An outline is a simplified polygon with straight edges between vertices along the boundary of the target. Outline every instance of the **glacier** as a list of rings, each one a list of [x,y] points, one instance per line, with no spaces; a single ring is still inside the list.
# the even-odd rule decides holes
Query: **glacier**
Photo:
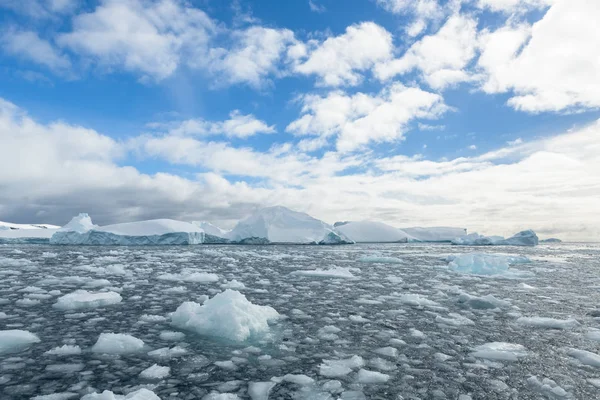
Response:
[[[490,245],[499,246],[505,245],[520,246],[538,246],[539,240],[536,234],[533,230],[524,230],[506,239],[501,236],[485,236],[474,233],[464,236],[455,238],[451,242],[455,245],[482,246]]]
[[[336,222],[334,225],[335,230],[357,243],[406,243],[410,241],[416,241],[416,239],[399,229],[381,222],[373,221],[351,221],[347,222]]]
[[[262,208],[249,217],[239,222],[231,231],[226,234],[226,238],[234,242],[243,243],[315,244],[350,244],[354,242],[342,233],[336,232],[334,227],[305,213],[297,212],[281,206]]]

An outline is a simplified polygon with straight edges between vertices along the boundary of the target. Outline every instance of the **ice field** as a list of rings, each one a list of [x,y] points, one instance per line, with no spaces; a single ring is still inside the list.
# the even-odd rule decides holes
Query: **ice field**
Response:
[[[600,399],[600,245],[563,243],[530,247],[475,247],[417,243],[338,246],[215,246],[111,247],[16,245],[0,245],[0,398],[48,400],[79,399],[306,399]]]

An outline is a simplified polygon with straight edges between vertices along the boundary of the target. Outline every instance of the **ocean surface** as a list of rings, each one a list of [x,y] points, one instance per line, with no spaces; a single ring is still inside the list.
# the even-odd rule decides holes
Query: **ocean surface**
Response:
[[[64,247],[40,245],[0,245],[0,331],[22,330],[34,334],[40,341],[15,346],[0,335],[0,399],[78,399],[87,394],[108,390],[120,396],[146,387],[162,399],[247,399],[366,399],[595,399],[600,397],[600,244],[558,244],[524,247],[463,247],[440,244],[401,244],[330,246],[274,246]],[[273,307],[282,317],[270,323],[268,330],[240,342],[173,327],[170,314],[186,301],[201,303],[227,288],[238,291],[254,304]],[[531,262],[511,266],[509,274],[486,276],[454,272],[448,268],[447,255],[478,252],[527,257]],[[91,350],[102,333],[125,333],[143,341],[143,347],[121,354],[107,354]],[[55,306],[61,297],[78,290],[119,293],[122,301],[111,304],[81,304],[73,310]],[[167,376],[154,377],[139,373],[154,365],[169,367]],[[197,273],[216,273],[218,280],[202,281]]]

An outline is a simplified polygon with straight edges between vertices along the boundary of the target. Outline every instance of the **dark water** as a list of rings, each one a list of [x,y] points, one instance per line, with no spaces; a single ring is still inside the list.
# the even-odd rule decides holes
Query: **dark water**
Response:
[[[94,391],[112,390],[115,394],[126,394],[142,386],[151,389],[162,399],[200,399],[208,393],[229,391],[247,399],[249,382],[263,382],[289,374],[305,374],[315,382],[305,386],[283,380],[271,390],[270,399],[361,399],[456,399],[465,394],[474,399],[600,398],[600,391],[590,379],[600,378],[600,367],[587,366],[568,354],[570,347],[600,354],[600,344],[586,335],[599,327],[600,305],[600,245],[570,244],[539,246],[535,248],[473,248],[444,245],[402,244],[328,247],[314,246],[202,246],[168,247],[56,247],[40,245],[0,245],[0,330],[22,329],[36,334],[41,341],[19,351],[0,354],[0,399],[24,399],[55,393],[72,393],[75,399]],[[240,290],[252,303],[273,306],[284,318],[271,327],[270,334],[239,343],[187,332],[182,340],[161,340],[162,331],[179,331],[170,324],[169,314],[185,301],[201,301],[223,290],[222,284],[235,279],[246,287]],[[449,271],[443,257],[472,250],[528,256],[532,262],[515,267],[530,273],[517,278],[467,276]],[[58,297],[78,290],[119,292],[123,299],[119,304],[67,312],[53,307]],[[343,377],[328,378],[319,374],[323,360],[343,359],[358,355],[364,360],[364,369],[389,375],[387,383],[363,384],[357,380],[357,367]],[[121,356],[97,354],[90,350],[102,332],[127,333],[145,341],[144,351]],[[489,360],[472,356],[473,348],[488,342],[506,342],[524,345],[527,355],[514,362]],[[185,268],[218,274],[220,282],[204,283],[160,280],[159,274],[178,273]],[[579,325],[568,329],[531,328],[516,322],[520,316],[578,320]],[[492,295],[509,303],[499,309],[474,309],[457,301],[463,292],[476,296]],[[298,270],[329,269],[333,267],[349,268],[355,279],[314,277],[291,274]],[[156,381],[142,379],[138,374],[153,364],[170,367],[170,376]],[[49,355],[43,353],[63,344],[79,345],[82,354],[65,356]],[[147,354],[154,349],[178,347],[183,353],[158,357]],[[398,263],[361,262],[361,258],[377,256],[396,258]],[[556,382],[545,388],[527,382],[531,376]],[[214,362],[233,360],[232,369],[218,367]],[[383,355],[377,353],[378,348],[396,347],[397,351]],[[556,384],[564,390],[551,394],[548,388]],[[413,299],[430,300],[424,305],[414,305]]]

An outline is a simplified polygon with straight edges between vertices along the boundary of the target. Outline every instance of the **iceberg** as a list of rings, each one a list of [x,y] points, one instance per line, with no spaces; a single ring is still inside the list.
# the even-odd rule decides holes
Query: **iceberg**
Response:
[[[498,246],[502,245],[523,246],[533,246],[537,245],[539,241],[537,236],[533,230],[524,230],[507,239],[501,236],[485,236],[474,233],[453,239],[451,242],[455,245],[481,246],[486,245],[493,245]]]
[[[6,228],[4,229],[0,228],[0,244],[48,244],[52,235],[57,231],[57,229],[51,228],[43,229],[39,228],[27,229],[16,229]]]
[[[234,290],[228,289],[207,300],[203,305],[193,302],[183,302],[171,316],[172,325],[178,328],[190,330],[202,335],[218,337],[241,342],[252,336],[263,334],[269,331],[268,322],[278,319],[280,315],[276,310],[268,306],[262,306],[251,303],[244,295]]]
[[[349,244],[354,242],[342,233],[335,231],[334,227],[305,213],[296,212],[281,206],[263,208],[249,217],[239,222],[231,231],[226,234],[226,238],[236,243],[251,244],[279,243],[284,244]]]
[[[557,238],[549,238],[547,239],[539,240],[539,243],[562,243],[562,240]]]
[[[445,259],[449,263],[448,268],[456,272],[480,275],[499,275],[508,273],[510,265],[526,263],[530,262],[528,258],[524,257],[499,255],[495,254],[479,253],[466,253],[468,254],[450,255]]]
[[[465,236],[467,232],[466,228],[446,227],[412,227],[410,228],[402,228],[401,230],[417,241],[424,242],[451,242],[454,238]]]
[[[338,222],[334,224],[335,230],[357,243],[406,243],[410,241],[414,241],[416,240],[403,231],[399,229],[381,222],[373,221],[351,221],[349,222]]]
[[[19,351],[27,347],[32,344],[40,342],[40,340],[37,335],[25,330],[0,330],[0,354],[15,352]]]
[[[191,223],[202,229],[206,234],[211,235],[222,238],[224,238],[228,231],[220,228],[208,222],[204,221],[194,221]]]
[[[88,214],[82,213],[75,217],[66,225],[54,233],[50,239],[50,244],[65,245],[186,245],[199,244],[207,242],[216,243],[221,239],[205,233],[199,226],[190,223],[168,219],[160,219],[125,223],[103,226],[98,226],[93,224]]]

